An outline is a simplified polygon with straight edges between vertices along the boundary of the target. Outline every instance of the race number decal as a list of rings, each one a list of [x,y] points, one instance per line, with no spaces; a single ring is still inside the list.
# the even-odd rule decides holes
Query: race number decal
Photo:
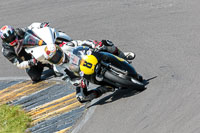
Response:
[[[80,65],[80,69],[83,73],[84,71],[84,74],[89,75],[93,74],[94,72],[95,67],[98,62],[97,58],[93,55],[87,55],[81,60]]]
[[[83,66],[84,66],[90,69],[92,68],[92,64],[86,61],[85,60]]]

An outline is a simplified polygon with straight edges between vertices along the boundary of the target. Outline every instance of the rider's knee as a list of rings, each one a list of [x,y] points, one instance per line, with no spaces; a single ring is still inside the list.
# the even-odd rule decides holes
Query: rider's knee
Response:
[[[30,77],[33,82],[37,82],[41,80],[41,76],[31,75]]]

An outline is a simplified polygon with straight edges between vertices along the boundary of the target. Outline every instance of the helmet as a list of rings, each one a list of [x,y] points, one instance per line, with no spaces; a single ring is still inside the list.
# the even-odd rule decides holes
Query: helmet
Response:
[[[60,64],[67,63],[69,59],[68,58],[68,57],[59,46],[49,46],[51,47],[46,46],[45,49],[45,53],[44,55],[47,60],[53,64],[62,65]]]
[[[11,46],[15,46],[17,44],[18,38],[13,27],[7,25],[3,26],[0,30],[0,33],[1,39],[7,43]]]

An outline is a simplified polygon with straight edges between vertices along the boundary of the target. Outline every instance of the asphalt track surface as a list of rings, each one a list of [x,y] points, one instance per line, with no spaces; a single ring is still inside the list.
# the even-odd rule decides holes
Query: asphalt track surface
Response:
[[[80,0],[45,0],[36,0],[32,1],[18,0],[6,1],[0,0],[0,25],[9,24],[18,27],[24,27],[34,22],[40,22],[47,21],[51,23],[51,26],[66,32],[74,39],[95,39],[99,40],[104,39],[111,39],[122,51],[134,51],[137,55],[133,63],[137,71],[142,74],[149,83],[146,90],[140,93],[135,93],[131,91],[124,91],[112,93],[103,96],[92,104],[87,113],[77,125],[73,132],[84,133],[179,133],[200,133],[200,92],[199,88],[200,84],[199,80],[200,78],[200,50],[200,15],[199,0],[128,0],[124,1],[116,0],[88,0],[84,1]],[[23,70],[19,70],[13,66],[1,55],[0,75],[1,79],[8,79],[25,78],[27,77]]]

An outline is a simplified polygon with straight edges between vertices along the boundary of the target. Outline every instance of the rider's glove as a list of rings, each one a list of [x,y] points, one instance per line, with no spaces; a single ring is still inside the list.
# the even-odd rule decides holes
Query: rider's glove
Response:
[[[29,63],[28,65],[28,61],[24,61],[20,63],[19,62],[20,61],[15,62],[14,65],[15,65],[19,68],[22,69],[30,68]]]
[[[103,42],[99,42],[95,47],[95,49],[94,47],[95,51],[106,51],[107,49],[107,47],[106,46],[101,43]]]
[[[31,67],[37,65],[37,60],[35,59],[31,59],[28,61],[28,65]]]

